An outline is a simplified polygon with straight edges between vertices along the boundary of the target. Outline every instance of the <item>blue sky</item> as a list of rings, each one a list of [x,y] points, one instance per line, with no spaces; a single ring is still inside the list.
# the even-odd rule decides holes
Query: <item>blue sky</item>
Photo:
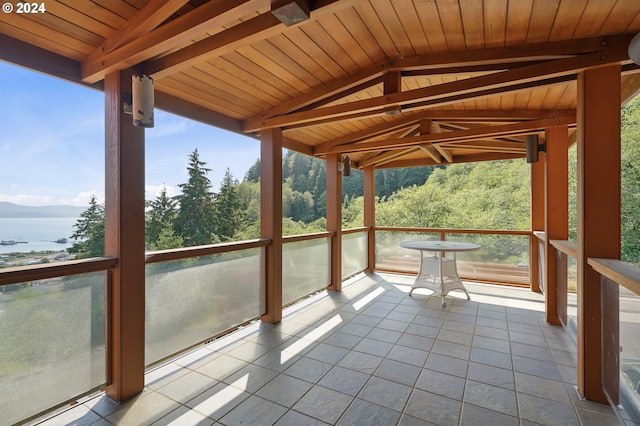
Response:
[[[0,61],[0,200],[27,205],[58,205],[62,204],[85,206],[93,193],[102,202],[104,198],[104,98],[103,93],[8,64]],[[197,147],[201,159],[212,170],[208,176],[217,191],[225,171],[229,167],[235,179],[241,180],[250,166],[259,158],[260,143],[256,140],[156,110],[154,129],[146,129],[146,197],[152,199],[165,184],[171,196],[178,193],[177,185],[187,181],[186,167],[189,154]]]

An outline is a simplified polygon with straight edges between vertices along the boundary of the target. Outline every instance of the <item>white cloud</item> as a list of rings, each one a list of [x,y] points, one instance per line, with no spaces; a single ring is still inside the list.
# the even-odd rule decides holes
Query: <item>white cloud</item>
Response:
[[[170,198],[177,195],[180,194],[180,190],[176,186],[161,184],[163,185],[156,185],[146,184],[145,187],[145,198],[148,200],[155,199],[161,192],[163,188],[166,188],[167,194]]]
[[[32,206],[67,205],[78,206],[88,206],[91,195],[95,195],[98,202],[103,204],[104,200],[104,194],[93,191],[86,191],[77,194],[72,197],[56,197],[48,195],[16,194],[8,194],[0,193],[0,201],[8,202],[21,205]]]

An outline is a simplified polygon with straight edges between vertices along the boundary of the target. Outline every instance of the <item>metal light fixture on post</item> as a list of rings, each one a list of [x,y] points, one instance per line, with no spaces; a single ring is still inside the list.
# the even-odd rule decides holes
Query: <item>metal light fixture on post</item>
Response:
[[[343,176],[350,176],[351,174],[351,160],[349,156],[344,156],[342,162],[343,166],[342,168],[342,172]]]
[[[542,144],[539,144],[539,138],[537,134],[526,135],[526,162],[531,163],[538,162],[539,158],[539,152],[546,152],[546,142]]]
[[[150,128],[154,128],[154,83],[152,78],[144,74],[142,75],[132,75],[132,103],[133,125],[137,127]]]

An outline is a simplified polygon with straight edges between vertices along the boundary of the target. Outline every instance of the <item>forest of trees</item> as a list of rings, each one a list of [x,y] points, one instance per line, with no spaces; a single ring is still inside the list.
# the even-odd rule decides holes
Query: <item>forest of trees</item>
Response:
[[[376,171],[376,223],[381,226],[431,227],[526,230],[530,228],[530,181],[529,166],[523,159],[450,165],[446,167],[419,167],[403,169],[384,169]],[[146,240],[148,250],[156,250],[257,238],[259,234],[260,205],[259,192],[260,160],[255,161],[240,182],[227,169],[218,192],[214,194],[212,184],[207,176],[210,171],[196,149],[190,154],[187,165],[188,181],[178,185],[182,194],[170,198],[165,188],[154,200],[148,201],[146,216]],[[286,236],[326,230],[326,170],[324,161],[289,151],[283,157],[283,231]],[[622,108],[622,260],[634,263],[640,262],[640,97]],[[79,241],[69,250],[78,257],[102,256],[104,243],[104,207],[92,198],[89,206],[75,225],[76,230],[72,236]],[[343,228],[360,227],[363,223],[363,174],[353,169],[351,176],[343,178]],[[575,242],[575,185],[576,167],[574,147],[570,153],[570,236]]]

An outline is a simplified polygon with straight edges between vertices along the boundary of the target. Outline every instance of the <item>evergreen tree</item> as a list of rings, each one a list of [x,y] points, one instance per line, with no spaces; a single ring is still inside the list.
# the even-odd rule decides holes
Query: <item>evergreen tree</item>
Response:
[[[99,257],[104,255],[105,241],[105,220],[104,205],[97,203],[95,196],[91,196],[88,208],[82,213],[74,226],[75,230],[71,238],[77,240],[68,250],[69,253],[73,254],[78,258],[84,258]]]
[[[168,196],[166,187],[163,187],[159,195],[153,200],[148,203],[149,208],[146,214],[146,246],[155,250],[161,249],[176,248],[182,246],[182,239],[174,236],[173,223],[177,214],[177,201]],[[159,243],[161,235],[163,242]]]
[[[244,177],[244,182],[254,182],[256,183],[260,181],[260,161],[259,157],[256,161],[249,169],[246,173]]]
[[[189,177],[187,183],[177,185],[182,189],[182,194],[176,197],[179,207],[174,223],[175,234],[183,239],[185,246],[193,246],[210,244],[216,242],[214,231],[214,212],[212,186],[207,176],[211,170],[205,167],[206,163],[200,160],[197,148],[190,154],[187,169]]]
[[[215,232],[222,242],[232,239],[238,231],[242,228],[244,219],[244,214],[240,197],[235,187],[238,184],[234,180],[229,168],[227,168],[221,185],[220,191],[216,196],[214,201],[215,217]]]

